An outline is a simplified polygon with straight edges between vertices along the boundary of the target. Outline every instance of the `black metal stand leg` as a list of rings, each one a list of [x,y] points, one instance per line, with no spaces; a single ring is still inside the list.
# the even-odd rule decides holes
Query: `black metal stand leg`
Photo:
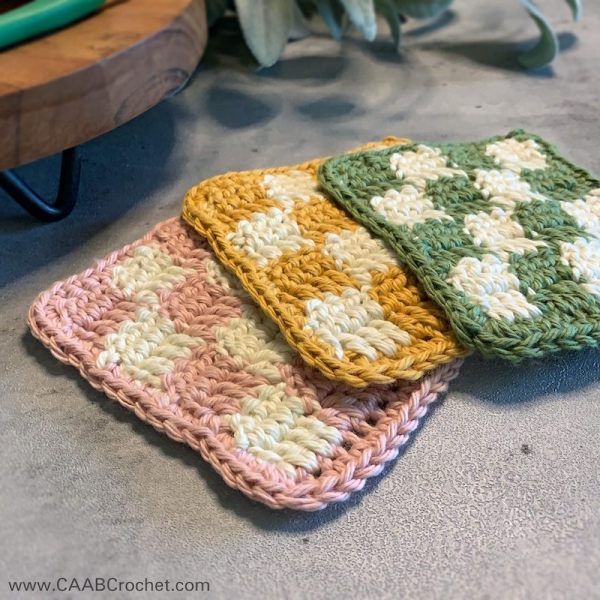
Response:
[[[62,151],[60,178],[58,192],[54,203],[49,203],[32,189],[12,170],[0,171],[0,186],[20,205],[28,212],[39,220],[49,222],[61,220],[71,213],[77,200],[80,178],[80,160],[77,147]]]

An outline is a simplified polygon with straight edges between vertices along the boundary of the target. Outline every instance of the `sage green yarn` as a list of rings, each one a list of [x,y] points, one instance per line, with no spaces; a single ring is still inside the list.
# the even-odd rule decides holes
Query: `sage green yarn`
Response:
[[[327,160],[320,168],[319,181],[324,190],[367,228],[387,241],[404,262],[412,269],[430,296],[443,307],[461,343],[490,356],[499,356],[515,362],[527,357],[538,357],[560,350],[597,346],[600,341],[600,181],[558,154],[555,148],[539,137],[520,130],[474,143],[409,144],[339,156]]]

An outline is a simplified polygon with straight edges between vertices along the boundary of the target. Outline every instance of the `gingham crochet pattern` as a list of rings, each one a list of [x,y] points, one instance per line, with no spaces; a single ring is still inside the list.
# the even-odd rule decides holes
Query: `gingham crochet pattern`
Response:
[[[319,174],[323,187],[368,229],[385,239],[416,274],[428,293],[444,308],[461,342],[489,354],[515,361],[556,351],[597,345],[600,340],[600,181],[561,157],[553,147],[539,137],[520,131],[474,143],[454,144],[406,144],[383,150],[337,156],[324,164]]]
[[[170,219],[138,241],[108,256],[94,267],[56,284],[40,295],[30,309],[29,322],[32,331],[60,361],[73,366],[95,387],[171,438],[191,446],[220,473],[226,483],[270,507],[317,510],[332,502],[340,502],[363,487],[366,479],[380,473],[387,461],[393,460],[432,402],[446,389],[449,381],[457,374],[460,360],[436,369],[421,380],[357,390],[329,380],[306,365],[285,343],[276,326],[256,307],[231,275],[224,273],[205,242],[179,219]]]
[[[233,271],[253,298],[278,325],[291,346],[297,349],[306,362],[330,378],[360,387],[373,383],[385,384],[400,379],[414,380],[438,365],[447,363],[466,352],[457,343],[440,310],[426,296],[389,250],[316,189],[316,172],[320,159],[294,166],[227,174],[203,182],[187,192],[183,210],[183,218],[206,238],[223,264]]]

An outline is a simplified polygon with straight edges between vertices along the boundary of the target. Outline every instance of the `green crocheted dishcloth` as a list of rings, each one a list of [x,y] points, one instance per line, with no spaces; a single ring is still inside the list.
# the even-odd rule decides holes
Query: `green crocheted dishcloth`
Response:
[[[560,350],[596,346],[600,341],[600,180],[562,158],[552,146],[538,137],[520,130],[475,143],[410,144],[334,157],[322,165],[319,175],[321,185],[362,224],[386,240],[418,277],[426,290],[445,310],[461,342],[482,352],[515,361]]]

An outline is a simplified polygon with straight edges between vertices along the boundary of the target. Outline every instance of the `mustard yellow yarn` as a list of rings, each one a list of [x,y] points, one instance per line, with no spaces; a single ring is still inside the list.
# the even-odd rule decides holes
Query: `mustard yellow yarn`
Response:
[[[234,273],[261,308],[277,323],[290,345],[298,351],[305,361],[328,377],[360,387],[373,383],[387,384],[398,379],[416,380],[431,369],[466,353],[456,340],[439,308],[428,299],[415,280],[382,243],[354,221],[317,189],[316,173],[322,161],[318,159],[300,165],[263,170],[228,173],[203,182],[188,191],[183,205],[183,218],[206,238],[223,264]],[[407,142],[397,138],[387,138],[384,142],[363,146],[367,149]]]

